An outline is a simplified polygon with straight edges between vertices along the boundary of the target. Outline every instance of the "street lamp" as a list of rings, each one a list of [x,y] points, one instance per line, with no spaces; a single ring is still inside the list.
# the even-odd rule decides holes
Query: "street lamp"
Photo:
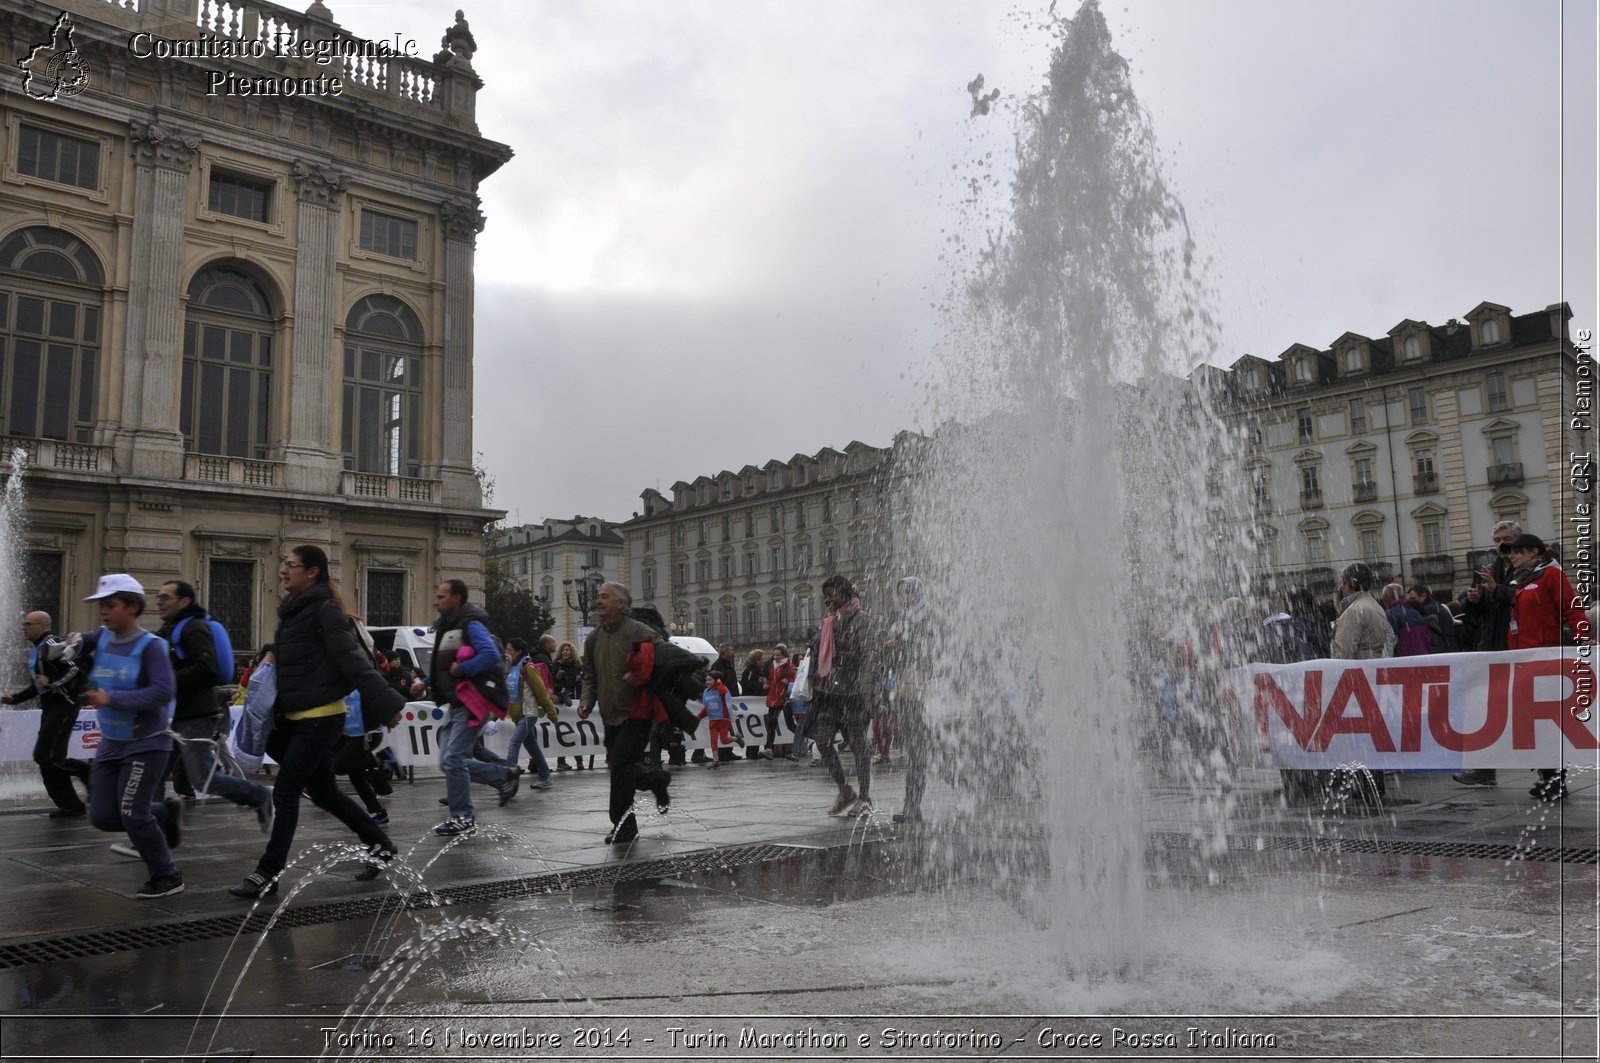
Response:
[[[568,608],[580,614],[582,627],[590,627],[590,613],[596,602],[600,586],[604,583],[604,575],[597,569],[591,571],[591,566],[580,565],[581,576],[576,580],[568,578],[563,579],[564,593]],[[576,592],[576,603],[572,598]]]
[[[676,608],[674,621],[671,625],[671,634],[675,636],[681,635],[685,636],[694,635],[694,624],[688,620],[688,611],[686,606],[681,604]]]

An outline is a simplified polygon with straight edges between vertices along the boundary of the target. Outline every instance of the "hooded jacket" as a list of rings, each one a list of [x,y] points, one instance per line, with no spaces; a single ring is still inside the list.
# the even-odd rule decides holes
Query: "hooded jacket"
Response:
[[[273,641],[277,676],[276,712],[283,714],[302,712],[344,699],[353,689],[360,692],[366,719],[390,719],[404,708],[404,698],[388,684],[357,637],[352,621],[333,600],[328,585],[319,583],[280,602],[279,625]]]
[[[1580,606],[1572,585],[1561,568],[1545,560],[1526,575],[1519,577],[1513,585],[1513,600],[1508,632],[1508,649],[1542,648],[1564,646],[1563,621],[1574,635],[1587,631],[1587,616]]]

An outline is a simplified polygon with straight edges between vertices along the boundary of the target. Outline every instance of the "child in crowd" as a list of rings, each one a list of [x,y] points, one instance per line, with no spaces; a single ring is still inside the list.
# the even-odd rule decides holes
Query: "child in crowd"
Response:
[[[727,687],[715,674],[708,671],[705,688],[701,700],[703,706],[699,714],[700,718],[708,720],[708,737],[710,761],[706,766],[712,769],[719,767],[718,754],[719,739],[730,748],[733,744],[731,718],[733,703]]]

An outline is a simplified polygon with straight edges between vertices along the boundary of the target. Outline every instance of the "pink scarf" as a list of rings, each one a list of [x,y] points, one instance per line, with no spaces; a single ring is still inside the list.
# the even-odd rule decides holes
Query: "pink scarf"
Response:
[[[827,677],[831,671],[834,648],[834,624],[837,617],[855,610],[861,605],[858,596],[835,612],[827,615],[821,623],[817,673],[819,679]]]

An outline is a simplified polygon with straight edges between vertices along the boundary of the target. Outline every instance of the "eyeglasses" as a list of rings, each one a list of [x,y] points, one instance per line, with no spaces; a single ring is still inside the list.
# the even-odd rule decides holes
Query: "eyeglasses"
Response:
[[[280,563],[280,570],[295,569],[302,569],[307,567],[305,564],[286,560]]]
[[[1508,554],[1515,549],[1510,543],[1503,543],[1499,545],[1498,550],[1503,554]]]

